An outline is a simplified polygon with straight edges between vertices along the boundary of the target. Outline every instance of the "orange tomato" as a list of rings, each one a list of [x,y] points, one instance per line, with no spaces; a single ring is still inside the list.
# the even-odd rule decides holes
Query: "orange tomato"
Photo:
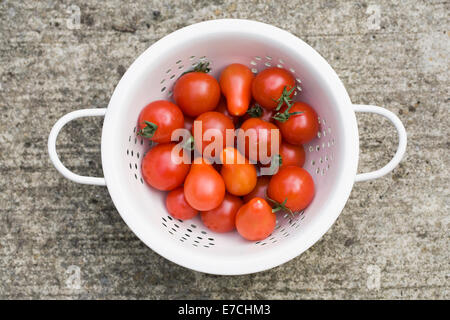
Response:
[[[221,174],[225,183],[226,189],[231,194],[238,196],[242,196],[251,192],[256,185],[257,179],[257,174],[255,166],[248,161],[239,151],[232,147],[228,147],[223,150],[221,157],[222,163]]]

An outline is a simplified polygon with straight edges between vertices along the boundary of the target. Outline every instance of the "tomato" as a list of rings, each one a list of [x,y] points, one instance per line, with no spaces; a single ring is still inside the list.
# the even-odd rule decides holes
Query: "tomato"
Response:
[[[273,110],[268,110],[264,108],[262,108],[259,104],[255,103],[247,110],[247,111],[243,118],[244,122],[245,121],[251,118],[259,118],[267,122],[272,122],[275,120],[271,118],[275,115]]]
[[[183,184],[183,182],[189,171],[190,167],[188,156],[184,154],[181,163],[177,163],[176,160],[172,156],[172,149],[177,145],[174,143],[168,143],[166,144],[158,144],[147,152],[142,161],[141,169],[143,178],[149,185],[159,190],[167,191],[175,188]]]
[[[288,111],[288,113],[292,113],[301,112],[301,114],[290,115],[286,121],[276,121],[276,123],[280,129],[284,140],[291,144],[298,145],[307,143],[316,137],[319,127],[318,116],[314,109],[304,102],[295,102]],[[281,113],[286,114],[287,107],[286,106],[281,109]]]
[[[242,134],[238,134],[238,145],[240,149],[244,153],[246,157],[253,161],[260,161],[265,159],[261,159],[260,150],[264,145],[266,148],[266,154],[269,159],[272,155],[272,144],[274,144],[273,148],[277,151],[281,142],[281,135],[278,128],[275,124],[262,120],[259,118],[250,118],[243,123],[240,128],[246,136],[244,141]],[[272,136],[271,131],[275,129],[278,133],[278,141],[272,141]],[[255,139],[251,135],[252,131],[256,134]],[[244,142],[245,142],[245,150],[243,146]]]
[[[310,174],[305,169],[295,166],[287,166],[279,169],[279,171],[271,178],[267,192],[269,198],[281,204],[286,200],[285,207],[295,212],[301,211],[306,208],[313,200],[315,189],[314,182]]]
[[[219,81],[222,93],[226,98],[227,104],[227,108],[230,114],[234,116],[240,116],[244,115],[248,108],[251,101],[252,94],[251,91],[252,87],[251,87],[254,77],[253,73],[248,67],[241,64],[236,63],[228,66],[222,71]]]
[[[174,130],[177,129],[183,128],[184,124],[184,117],[182,111],[174,104],[168,101],[163,100],[160,100],[149,103],[141,112],[138,121],[138,134],[155,142],[160,143],[166,143],[171,142],[171,135]]]
[[[234,147],[228,147],[223,150],[221,158],[222,162],[221,174],[225,183],[226,189],[230,194],[241,196],[245,195],[251,192],[256,185],[257,179],[257,172],[255,166],[252,164],[241,154]]]
[[[234,125],[236,126],[239,122],[239,117],[233,116],[228,112],[227,105],[225,98],[221,97],[221,98],[218,105],[214,111],[221,113],[222,113],[231,119],[232,119]]]
[[[236,228],[240,235],[246,239],[252,241],[262,240],[268,237],[273,231],[276,225],[276,216],[272,211],[271,207],[263,198],[256,197],[251,200],[240,208],[236,215]]]
[[[184,195],[184,187],[179,187],[169,192],[166,198],[166,207],[171,216],[177,219],[184,220],[190,219],[194,217],[198,214],[198,211],[191,207],[187,202]]]
[[[215,109],[220,99],[220,87],[216,79],[207,73],[201,72],[190,72],[181,76],[175,83],[173,91],[173,95],[175,102],[186,115],[193,117],[195,117],[205,112],[211,111]]]
[[[226,146],[226,129],[232,130],[230,141],[230,145],[234,143],[234,131],[235,127],[231,119],[223,114],[215,111],[211,111],[202,114],[195,119],[193,128],[194,144],[197,151],[203,154],[206,148],[215,141],[215,136],[210,137],[205,139],[205,135],[209,129],[213,133],[219,134],[222,139],[222,149],[217,151],[222,151]],[[209,152],[212,157],[216,156],[214,148],[211,152]],[[201,128],[201,132],[197,132],[198,128]],[[210,146],[214,147],[214,145]]]
[[[218,207],[212,210],[206,211],[201,213],[201,218],[205,226],[212,230],[212,231],[222,233],[231,231],[235,229],[235,220],[236,214],[240,208],[243,204],[242,200],[238,197],[228,194],[226,194],[222,204]]]
[[[259,105],[269,110],[275,109],[278,105],[278,101],[285,90],[291,94],[287,95],[291,98],[293,97],[296,84],[295,79],[287,70],[277,67],[273,67],[261,71],[255,78],[252,84],[252,91],[253,97]]]
[[[272,161],[279,161],[279,167],[293,165],[301,167],[304,165],[306,155],[304,149],[302,145],[293,145],[286,142],[282,142],[280,146],[278,156],[272,157]]]
[[[260,176],[257,178],[257,182],[255,188],[248,194],[243,197],[244,202],[248,202],[252,199],[256,197],[259,197],[265,199],[266,197],[267,189],[270,181],[270,177],[266,176]]]
[[[186,200],[192,207],[200,211],[207,211],[218,207],[223,201],[225,194],[225,185],[221,176],[213,167],[213,166],[202,159],[200,164],[196,164],[196,159],[192,165],[188,175],[187,176],[184,185],[184,192]]]

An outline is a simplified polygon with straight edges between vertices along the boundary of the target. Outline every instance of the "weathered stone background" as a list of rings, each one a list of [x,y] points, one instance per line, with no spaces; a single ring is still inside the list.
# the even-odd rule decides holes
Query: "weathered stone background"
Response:
[[[428,298],[450,298],[449,233],[449,2],[428,0],[386,1],[371,0],[325,1],[206,1],[196,0],[174,1],[80,1],[0,1],[0,272],[0,298],[295,298]],[[347,205],[333,228],[315,245],[301,256],[275,269],[252,275],[233,277],[212,276],[187,270],[164,259],[143,245],[126,226],[115,209],[106,188],[74,184],[63,178],[51,165],[46,150],[47,135],[55,121],[65,113],[85,107],[105,107],[122,74],[138,55],[159,38],[188,24],[215,18],[245,18],[266,22],[288,30],[313,46],[327,59],[341,77],[355,103],[365,103],[383,106],[399,115],[407,129],[409,138],[406,158],[393,173],[375,181],[356,184]],[[100,118],[73,122],[64,129],[58,141],[58,150],[65,163],[76,172],[101,176],[100,152]],[[388,122],[376,116],[358,115],[361,137],[360,172],[376,169],[392,158],[397,142],[395,132]],[[73,16],[79,7],[81,15],[79,30]]]

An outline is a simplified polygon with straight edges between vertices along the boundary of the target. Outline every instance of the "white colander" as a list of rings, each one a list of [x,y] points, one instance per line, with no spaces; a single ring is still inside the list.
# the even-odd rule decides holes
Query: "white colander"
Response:
[[[378,178],[390,172],[400,161],[406,149],[406,132],[398,117],[383,108],[372,106],[353,105],[342,83],[332,68],[314,49],[292,34],[267,24],[245,20],[214,20],[191,25],[170,34],[149,47],[131,66],[117,85],[107,109],[88,109],[72,112],[62,117],[55,125],[50,134],[48,143],[50,158],[59,172],[67,178],[79,183],[107,186],[112,199],[121,216],[134,233],[149,247],[166,258],[182,266],[206,273],[229,275],[252,273],[275,267],[297,256],[314,244],[331,227],[346,203],[354,182]],[[295,77],[301,90],[295,98],[309,103],[319,114],[320,130],[316,138],[306,146],[306,168],[315,180],[316,192],[314,200],[304,212],[292,219],[286,214],[278,214],[276,230],[266,240],[255,242],[246,241],[236,233],[217,234],[205,228],[199,218],[185,221],[177,220],[168,215],[164,205],[165,193],[154,190],[143,182],[140,170],[141,160],[150,147],[149,142],[136,135],[137,117],[142,108],[152,100],[171,99],[173,85],[179,75],[204,58],[211,62],[212,75],[217,77],[225,66],[232,63],[241,63],[250,67],[254,73],[271,66],[288,69]],[[85,116],[105,116],[101,142],[101,149],[104,178],[80,176],[68,170],[58,158],[55,145],[58,133],[67,122]],[[389,119],[396,127],[399,137],[398,149],[392,160],[383,168],[370,173],[356,174],[359,154],[359,137],[355,112],[377,113]]]

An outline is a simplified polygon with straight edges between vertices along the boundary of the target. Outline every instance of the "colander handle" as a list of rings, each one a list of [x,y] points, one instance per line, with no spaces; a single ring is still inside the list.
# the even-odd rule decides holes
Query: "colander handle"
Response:
[[[407,134],[404,126],[399,118],[395,114],[388,110],[377,106],[367,105],[357,105],[353,105],[355,112],[365,112],[378,114],[383,116],[389,120],[395,127],[397,131],[399,139],[398,144],[397,150],[394,156],[390,161],[390,162],[380,169],[371,172],[365,173],[357,174],[355,180],[356,182],[370,180],[378,178],[383,176],[392,171],[399,163],[405,154],[407,142]]]
[[[84,184],[105,186],[106,184],[104,177],[94,177],[82,176],[74,173],[65,167],[60,160],[57,154],[56,149],[56,140],[59,133],[63,126],[69,122],[75,119],[83,117],[100,116],[104,116],[106,112],[106,108],[97,109],[83,109],[68,113],[62,117],[56,122],[51,131],[49,135],[48,142],[48,150],[50,159],[55,167],[62,175],[68,179],[78,183]]]

